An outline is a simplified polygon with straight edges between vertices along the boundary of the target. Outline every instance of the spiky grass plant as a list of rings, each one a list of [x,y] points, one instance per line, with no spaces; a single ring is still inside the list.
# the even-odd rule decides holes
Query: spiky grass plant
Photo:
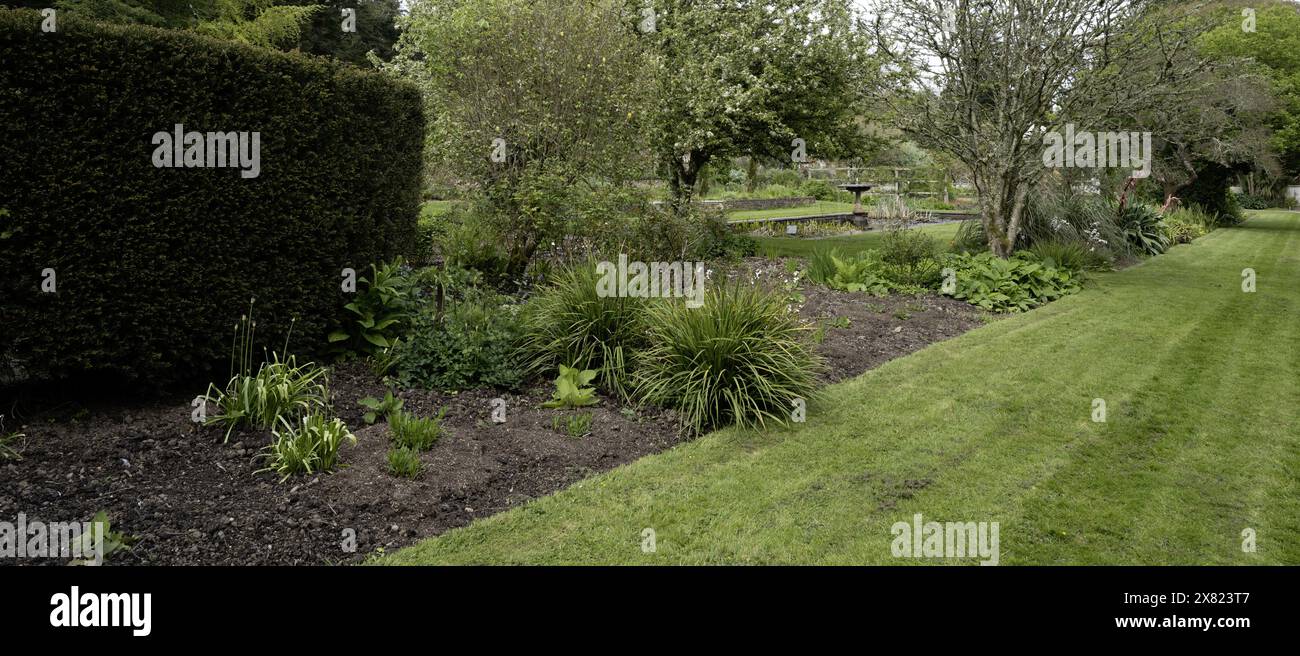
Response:
[[[390,473],[398,477],[410,479],[418,478],[423,470],[423,464],[420,459],[418,450],[407,447],[394,447],[387,452],[387,460]]]
[[[17,431],[5,432],[3,428],[3,415],[0,415],[0,461],[22,460],[22,450],[18,445],[25,440],[25,434]]]
[[[245,426],[265,429],[274,427],[280,419],[326,410],[329,404],[325,369],[310,363],[298,365],[293,355],[281,362],[278,354],[272,354],[272,361],[264,363],[254,375],[238,375],[232,378],[223,391],[211,385],[206,398],[216,404],[220,411],[206,421],[204,425],[223,425],[227,427],[224,440],[228,441],[233,431]]]
[[[298,366],[295,356],[287,354],[288,342],[292,332],[292,321],[281,354],[272,353],[270,360],[262,363],[256,372],[252,373],[253,343],[257,323],[252,318],[252,301],[249,310],[235,327],[235,335],[232,343],[231,372],[227,385],[221,390],[211,383],[204,399],[217,405],[219,412],[206,420],[204,425],[226,425],[225,442],[235,430],[249,426],[262,429],[274,428],[280,418],[309,414],[329,407],[326,370],[310,362]]]
[[[418,451],[425,451],[432,447],[442,434],[441,422],[447,409],[443,408],[436,417],[422,418],[398,409],[388,415],[388,423],[392,440],[395,446],[409,448]]]
[[[638,358],[635,379],[636,396],[647,402],[676,409],[684,427],[696,433],[734,423],[743,427],[764,427],[769,423],[786,424],[799,402],[812,398],[817,386],[816,377],[824,362],[810,345],[810,330],[788,311],[781,299],[756,288],[732,284],[712,289],[702,308],[688,308],[682,303],[664,301],[651,306],[645,322],[648,345]]]
[[[525,336],[521,347],[532,375],[554,370],[561,364],[600,372],[597,383],[607,391],[626,396],[629,380],[629,361],[633,351],[645,343],[641,319],[648,304],[647,299],[628,297],[601,297],[597,292],[600,278],[594,261],[586,261],[559,271],[552,283],[538,294],[526,307],[522,318]]]
[[[281,483],[292,476],[332,471],[337,467],[339,448],[345,440],[356,446],[357,439],[340,418],[328,418],[322,413],[309,413],[293,423],[283,417],[279,418],[279,428],[273,431],[273,442],[264,449],[262,456],[268,463],[267,467],[257,471],[271,471],[281,476]]]

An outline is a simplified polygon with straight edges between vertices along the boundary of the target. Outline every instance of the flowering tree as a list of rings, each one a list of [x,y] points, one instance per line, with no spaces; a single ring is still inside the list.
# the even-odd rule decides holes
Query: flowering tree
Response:
[[[740,0],[733,2],[698,2],[690,0],[629,1],[653,58],[656,107],[651,125],[656,153],[667,172],[676,207],[688,204],[701,170],[712,159],[748,154],[789,161],[803,152],[831,157],[852,152],[863,138],[858,119],[868,80],[875,76],[879,66],[871,57],[849,0]]]

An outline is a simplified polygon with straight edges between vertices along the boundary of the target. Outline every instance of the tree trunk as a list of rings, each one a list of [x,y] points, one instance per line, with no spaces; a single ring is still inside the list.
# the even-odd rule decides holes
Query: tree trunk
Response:
[[[746,177],[746,191],[751,193],[755,191],[757,180],[758,170],[757,157],[751,154],[748,158]]]
[[[984,228],[990,252],[1006,260],[1014,251],[1030,185],[1016,177],[1014,171],[1004,170],[975,173],[977,191],[980,195],[982,224]]]
[[[1136,178],[1130,176],[1126,180],[1125,184],[1120,194],[1118,205],[1118,216],[1122,217],[1127,207],[1129,196],[1134,187],[1136,182]]]
[[[688,210],[693,199],[700,171],[707,161],[707,156],[698,151],[692,151],[688,156],[680,158],[673,158],[673,177],[670,181],[670,189],[672,193],[672,207],[675,212],[682,213]]]

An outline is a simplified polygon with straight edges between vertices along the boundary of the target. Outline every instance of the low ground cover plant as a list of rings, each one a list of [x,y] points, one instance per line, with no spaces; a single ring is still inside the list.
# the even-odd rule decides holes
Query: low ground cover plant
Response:
[[[1090,270],[1105,270],[1111,268],[1110,261],[1095,251],[1089,249],[1080,242],[1074,241],[1042,240],[1024,250],[1035,260],[1041,262],[1047,266],[1064,268],[1074,272],[1079,273]]]
[[[1166,213],[1164,217],[1164,225],[1167,236],[1171,245],[1176,244],[1188,243],[1206,234],[1213,229],[1216,223],[1215,218],[1194,204],[1176,208]]]
[[[559,433],[575,438],[583,437],[590,432],[593,419],[593,414],[589,412],[579,412],[554,416],[552,420],[552,429]]]
[[[955,270],[955,288],[951,295],[992,312],[1010,312],[1027,310],[1076,292],[1081,288],[1081,273],[1040,260],[1028,252],[1019,252],[1006,260],[986,252],[971,255],[967,253],[952,256],[945,262]]]
[[[112,555],[125,550],[130,550],[138,538],[113,529],[106,510],[98,510],[90,521],[90,530],[79,537],[81,541],[81,553],[86,554],[94,553],[97,547],[102,545],[102,557],[106,560]],[[69,565],[90,565],[94,563],[94,558],[70,561]]]
[[[414,479],[419,477],[423,471],[423,465],[417,450],[406,447],[394,447],[388,451],[386,457],[390,473],[401,478]]]
[[[884,276],[878,253],[874,251],[864,251],[851,255],[841,253],[836,249],[819,249],[812,254],[809,270],[809,279],[833,289],[852,292],[864,292],[874,295],[887,295],[895,286]]]
[[[1124,236],[1132,248],[1141,254],[1153,256],[1162,254],[1169,247],[1169,238],[1159,213],[1150,206],[1139,204],[1125,208],[1119,219]]]
[[[368,409],[363,416],[365,423],[372,424],[379,418],[386,418],[401,410],[403,404],[403,400],[394,396],[391,390],[387,390],[383,399],[372,397],[363,398],[358,401],[359,405]]]
[[[459,302],[449,308],[444,317],[439,317],[435,307],[425,306],[413,320],[413,327],[395,348],[397,378],[402,385],[429,389],[462,390],[480,386],[508,389],[518,386],[524,378],[525,368],[516,348],[523,330],[518,317],[519,307],[504,296],[489,295],[479,300]]]

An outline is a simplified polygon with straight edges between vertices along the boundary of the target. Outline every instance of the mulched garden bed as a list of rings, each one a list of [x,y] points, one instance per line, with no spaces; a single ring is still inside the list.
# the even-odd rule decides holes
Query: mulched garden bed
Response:
[[[388,428],[382,423],[365,426],[357,399],[383,395],[384,388],[360,362],[335,366],[329,383],[336,412],[356,433],[359,445],[342,447],[340,471],[281,482],[273,473],[261,472],[256,452],[270,441],[269,433],[254,431],[237,434],[223,445],[221,429],[197,427],[191,420],[191,396],[165,401],[88,405],[23,418],[20,429],[10,416],[6,427],[26,433],[21,460],[0,464],[0,517],[11,521],[22,511],[30,521],[85,521],[105,509],[115,530],[137,538],[133,549],[112,555],[108,564],[325,564],[358,562],[378,550],[393,550],[556,491],[586,477],[669,448],[683,440],[672,412],[649,408],[625,408],[606,396],[595,407],[590,434],[574,439],[551,428],[556,411],[541,409],[553,386],[546,380],[520,394],[478,390],[451,395],[422,390],[402,390],[406,410],[429,417],[446,407],[445,434],[423,457],[424,474],[413,482],[387,473]],[[873,297],[802,285],[801,315],[813,321],[849,320],[846,328],[827,327],[818,349],[829,359],[825,382],[839,381],[981,324],[980,313],[964,303],[936,295]],[[729,277],[744,276],[770,287],[789,275],[780,261],[750,257],[726,272]],[[490,421],[495,397],[506,399],[507,422],[501,425]],[[56,559],[0,559],[1,564],[63,564]],[[355,531],[355,551],[344,550],[345,531]]]

